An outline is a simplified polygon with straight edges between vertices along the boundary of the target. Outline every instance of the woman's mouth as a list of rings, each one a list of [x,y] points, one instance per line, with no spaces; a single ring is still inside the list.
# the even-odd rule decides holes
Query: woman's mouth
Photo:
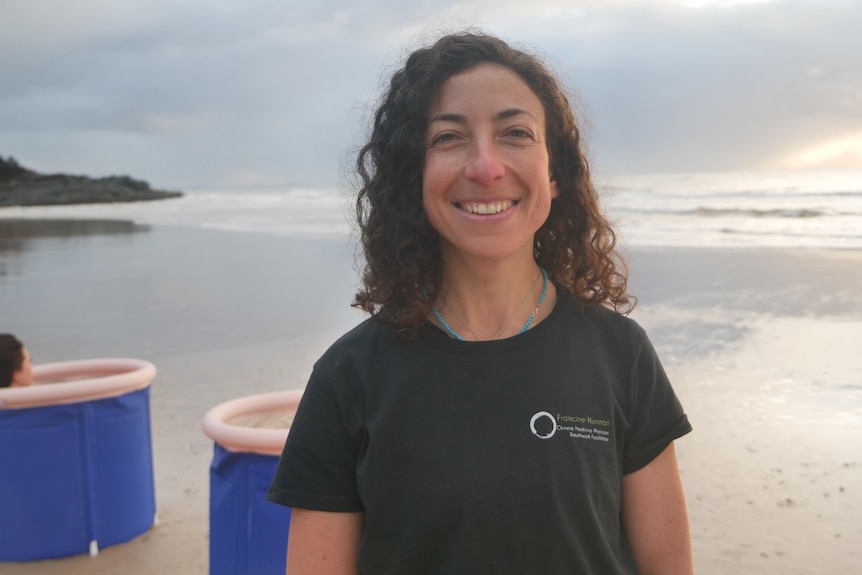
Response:
[[[483,215],[493,215],[504,211],[515,205],[518,201],[509,200],[507,201],[499,201],[483,203],[476,202],[460,203],[456,204],[459,208],[472,214]]]

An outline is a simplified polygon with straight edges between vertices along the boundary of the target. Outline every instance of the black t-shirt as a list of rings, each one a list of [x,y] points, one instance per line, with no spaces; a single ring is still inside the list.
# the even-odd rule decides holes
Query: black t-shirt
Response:
[[[399,342],[393,327],[369,319],[341,338],[317,361],[291,430],[267,498],[287,506],[337,512],[364,511],[365,527],[360,549],[360,572],[367,575],[476,574],[637,573],[621,520],[621,476],[640,469],[691,428],[645,333],[634,321],[600,306],[580,306],[570,294],[558,289],[559,299],[550,316],[527,332],[502,341],[458,342],[432,326],[424,328],[416,342]]]

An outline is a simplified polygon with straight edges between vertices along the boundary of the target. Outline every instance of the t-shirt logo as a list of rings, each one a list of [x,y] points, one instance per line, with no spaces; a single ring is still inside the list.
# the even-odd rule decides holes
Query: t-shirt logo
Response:
[[[530,421],[530,428],[533,434],[537,437],[544,440],[553,437],[557,429],[557,422],[553,415],[545,411],[540,411],[533,415]]]
[[[598,418],[589,416],[571,415],[557,413],[556,416],[546,411],[539,411],[533,415],[530,421],[530,430],[538,438],[544,440],[554,437],[559,430],[562,438],[568,433],[569,438],[576,440],[587,440],[605,443],[610,442],[612,432],[611,419]]]

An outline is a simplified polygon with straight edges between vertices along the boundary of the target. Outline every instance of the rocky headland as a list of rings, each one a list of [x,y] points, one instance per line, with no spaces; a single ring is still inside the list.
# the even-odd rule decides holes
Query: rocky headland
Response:
[[[14,206],[34,206],[145,201],[175,198],[182,196],[181,192],[153,190],[147,182],[134,179],[128,176],[112,176],[100,178],[63,174],[41,174],[23,167],[12,157],[5,159],[0,155],[0,208]]]

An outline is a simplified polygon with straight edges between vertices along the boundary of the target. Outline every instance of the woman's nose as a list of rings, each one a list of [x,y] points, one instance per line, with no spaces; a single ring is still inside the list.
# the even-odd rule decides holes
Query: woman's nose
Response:
[[[505,168],[498,151],[492,142],[478,141],[472,146],[470,156],[465,171],[465,176],[469,179],[474,181],[482,185],[488,185],[493,183],[505,174]]]

